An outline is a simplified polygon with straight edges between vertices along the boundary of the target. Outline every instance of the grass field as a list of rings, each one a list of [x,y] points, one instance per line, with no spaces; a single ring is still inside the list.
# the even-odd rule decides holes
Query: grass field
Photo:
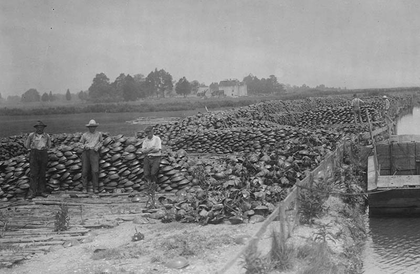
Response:
[[[175,111],[140,113],[136,112],[124,113],[91,113],[69,114],[30,116],[0,116],[0,137],[5,137],[17,135],[34,131],[33,125],[40,119],[47,125],[46,132],[51,134],[68,133],[83,132],[87,130],[85,126],[91,119],[95,119],[100,125],[97,129],[102,132],[107,132],[113,135],[122,134],[126,136],[134,136],[135,132],[143,129],[148,125],[162,122],[162,118],[172,119],[177,118],[183,118],[189,116],[194,115],[203,110],[192,110],[188,111]],[[140,118],[140,123],[134,124],[131,121],[135,120]]]

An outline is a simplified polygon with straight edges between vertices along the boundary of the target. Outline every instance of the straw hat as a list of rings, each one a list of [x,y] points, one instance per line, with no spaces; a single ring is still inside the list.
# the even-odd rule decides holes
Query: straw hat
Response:
[[[99,126],[99,123],[96,123],[96,121],[92,119],[92,121],[91,119],[87,125],[86,123],[86,127],[95,127]]]

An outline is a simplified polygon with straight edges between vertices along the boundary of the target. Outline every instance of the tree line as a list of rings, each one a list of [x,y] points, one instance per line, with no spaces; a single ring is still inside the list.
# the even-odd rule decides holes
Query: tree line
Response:
[[[206,87],[206,85],[196,80],[190,81],[185,77],[181,77],[178,81],[174,81],[172,75],[163,69],[156,69],[150,72],[146,77],[142,74],[131,75],[122,73],[112,82],[104,73],[99,73],[94,77],[90,86],[87,90],[72,94],[68,88],[64,97],[52,93],[52,92],[40,94],[36,89],[32,88],[26,91],[21,97],[17,96],[9,96],[7,101],[11,101],[30,102],[52,102],[58,100],[72,100],[75,95],[78,100],[96,103],[123,102],[134,101],[151,97],[162,98],[175,95],[186,96],[192,94],[202,95],[197,93],[200,87]],[[242,82],[236,81],[241,84],[246,84],[248,95],[280,95],[286,92],[295,92],[310,91],[312,88],[304,84],[300,87],[279,83],[277,77],[272,75],[266,78],[259,78],[255,75],[249,74],[243,78]],[[213,82],[207,87],[211,92],[211,96],[220,96],[219,87],[219,82]],[[319,85],[314,89],[325,91],[337,90],[334,88],[329,88],[324,85]]]

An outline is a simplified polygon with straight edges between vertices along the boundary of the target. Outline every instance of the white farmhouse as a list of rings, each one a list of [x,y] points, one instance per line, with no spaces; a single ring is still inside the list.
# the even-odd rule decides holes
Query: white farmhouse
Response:
[[[225,96],[234,97],[247,96],[247,85],[244,83],[240,82],[237,80],[224,80],[219,83],[219,91],[223,91]]]

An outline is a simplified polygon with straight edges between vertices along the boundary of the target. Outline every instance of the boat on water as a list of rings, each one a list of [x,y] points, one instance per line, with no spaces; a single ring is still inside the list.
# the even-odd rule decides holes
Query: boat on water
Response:
[[[391,135],[389,139],[377,143],[373,150],[373,155],[368,157],[368,194],[369,216],[374,217],[392,216],[393,217],[420,217],[420,135]]]

